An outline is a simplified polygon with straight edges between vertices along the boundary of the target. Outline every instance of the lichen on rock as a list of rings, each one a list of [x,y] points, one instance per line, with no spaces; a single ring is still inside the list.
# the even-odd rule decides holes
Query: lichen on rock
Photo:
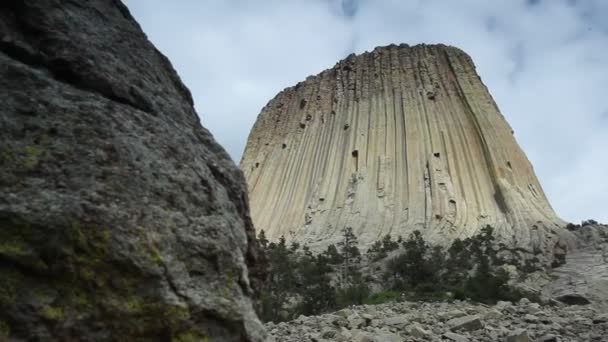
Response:
[[[199,121],[189,93],[166,58],[151,44],[120,0],[64,1],[4,1],[0,6],[0,103],[0,254],[0,339],[39,341],[111,341],[263,341],[265,333],[254,312],[257,253],[243,175]]]

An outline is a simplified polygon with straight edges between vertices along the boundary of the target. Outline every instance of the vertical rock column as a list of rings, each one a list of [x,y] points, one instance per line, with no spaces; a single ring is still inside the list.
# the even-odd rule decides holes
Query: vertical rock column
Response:
[[[256,228],[265,230],[269,238],[276,239],[281,236],[321,248],[340,239],[342,227],[352,227],[364,247],[386,234],[407,236],[414,230],[421,230],[430,242],[442,244],[473,235],[486,225],[492,225],[503,242],[520,247],[550,249],[566,232],[562,229],[563,223],[552,210],[528,160],[515,140],[511,129],[476,72],[471,58],[459,49],[442,45],[391,45],[358,55],[352,55],[337,63],[334,67],[282,91],[263,108],[252,130],[240,165],[246,176],[250,194],[252,215]]]

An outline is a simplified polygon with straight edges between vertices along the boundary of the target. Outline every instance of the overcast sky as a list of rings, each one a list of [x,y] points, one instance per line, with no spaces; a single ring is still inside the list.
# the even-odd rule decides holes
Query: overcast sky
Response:
[[[250,130],[261,108],[281,90],[329,67],[352,52],[359,53],[393,43],[443,43],[459,47],[471,55],[483,80],[514,130],[517,139],[531,161],[554,208],[562,218],[575,222],[591,217],[608,223],[608,0],[602,0],[335,0],[125,0],[131,11],[151,40],[172,62],[184,82],[191,90],[202,122],[238,163]]]

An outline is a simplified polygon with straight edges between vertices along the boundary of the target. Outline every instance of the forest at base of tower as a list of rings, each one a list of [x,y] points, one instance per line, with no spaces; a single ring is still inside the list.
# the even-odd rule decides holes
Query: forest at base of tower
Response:
[[[458,239],[448,248],[433,246],[424,240],[419,231],[415,231],[406,239],[400,236],[395,239],[389,235],[376,242],[364,253],[359,250],[357,238],[349,227],[342,231],[342,240],[336,245],[330,245],[323,253],[315,254],[307,247],[294,242],[288,243],[283,236],[276,242],[268,242],[263,229],[259,232],[257,240],[262,249],[267,268],[267,279],[262,289],[260,318],[264,321],[278,322],[294,319],[301,315],[317,315],[354,305],[377,304],[394,301],[444,301],[463,300],[491,304],[501,301],[517,301],[523,298],[546,304],[548,300],[535,291],[519,287],[518,283],[534,272],[545,272],[566,262],[566,254],[552,265],[542,265],[537,258],[524,251],[496,244],[492,226],[486,226],[479,235],[462,240]],[[568,229],[574,232],[586,227],[600,225],[594,220],[586,220],[579,225],[569,224]],[[608,234],[608,227],[603,227]]]

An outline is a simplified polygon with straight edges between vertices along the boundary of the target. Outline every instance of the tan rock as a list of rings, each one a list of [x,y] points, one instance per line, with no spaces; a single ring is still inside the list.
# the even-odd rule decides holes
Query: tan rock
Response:
[[[571,234],[563,228],[564,222],[554,213],[528,160],[514,138],[512,130],[477,74],[471,58],[459,49],[442,45],[392,45],[356,56],[352,55],[325,71],[281,92],[263,108],[252,130],[240,165],[247,178],[253,219],[257,229],[264,229],[268,238],[276,241],[281,235],[319,249],[340,240],[341,228],[352,227],[363,247],[387,234],[407,236],[414,230],[421,230],[429,241],[442,244],[477,234],[482,227],[491,224],[503,242],[532,250],[534,248],[552,252],[560,238],[571,239]]]

